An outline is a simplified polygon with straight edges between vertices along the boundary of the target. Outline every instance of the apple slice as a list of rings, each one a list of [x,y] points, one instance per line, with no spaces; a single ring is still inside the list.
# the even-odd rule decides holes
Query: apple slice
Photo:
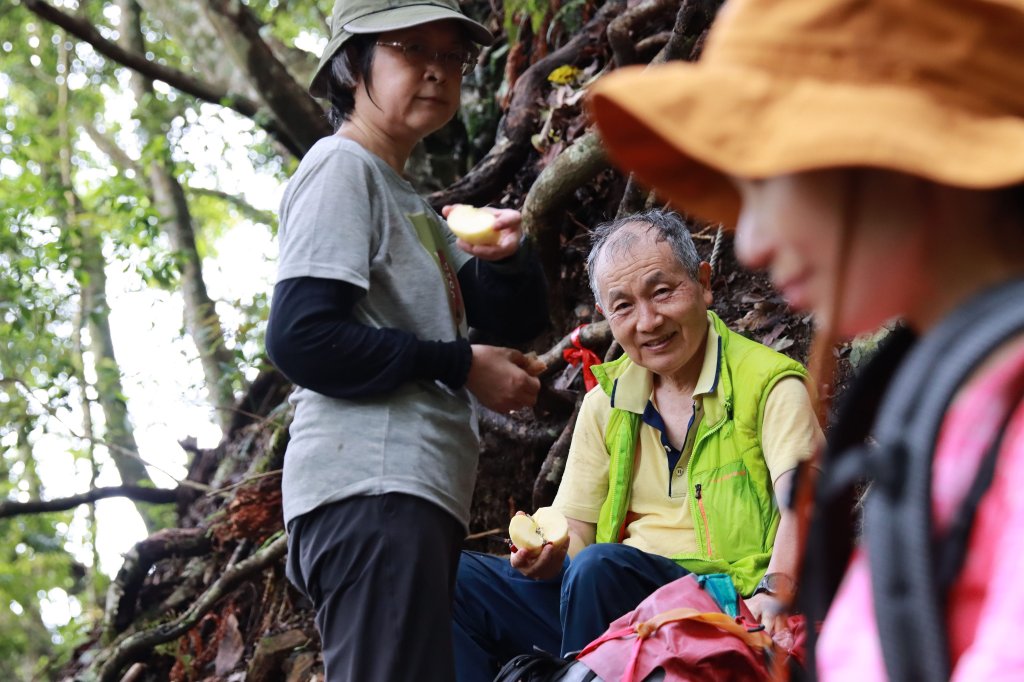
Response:
[[[568,541],[568,522],[562,513],[551,507],[541,507],[532,515],[518,514],[511,519],[509,527],[509,535],[513,545],[517,548],[532,550],[541,549],[546,543],[560,545]]]
[[[494,245],[500,240],[501,233],[493,229],[496,221],[495,215],[487,211],[464,204],[456,204],[448,214],[447,221],[450,229],[456,236],[473,245]]]
[[[514,547],[518,549],[536,550],[542,547],[544,543],[544,539],[540,532],[539,528],[531,516],[527,514],[517,514],[511,518],[509,526],[509,533],[510,539]]]
[[[568,523],[566,517],[556,509],[552,507],[540,507],[532,516],[533,520],[538,526],[545,541],[558,546],[568,540]]]

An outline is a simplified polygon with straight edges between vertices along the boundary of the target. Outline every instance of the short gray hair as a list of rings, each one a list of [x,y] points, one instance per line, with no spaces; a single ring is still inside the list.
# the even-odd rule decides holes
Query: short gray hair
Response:
[[[596,264],[606,250],[622,253],[628,250],[636,240],[626,238],[613,238],[624,226],[635,224],[646,225],[649,231],[654,231],[656,242],[667,241],[680,264],[694,281],[698,281],[701,259],[694,244],[688,228],[680,215],[674,212],[652,209],[599,224],[592,232],[592,247],[586,262],[590,284],[596,303],[602,305],[596,277]]]

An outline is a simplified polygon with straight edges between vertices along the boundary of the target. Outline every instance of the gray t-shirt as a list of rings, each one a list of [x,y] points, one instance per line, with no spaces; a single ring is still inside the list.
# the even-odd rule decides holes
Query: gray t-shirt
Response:
[[[400,328],[426,340],[452,341],[466,332],[466,320],[456,272],[471,257],[454,246],[455,238],[442,220],[403,178],[379,158],[352,141],[335,136],[318,141],[301,162],[284,193],[280,210],[278,281],[303,276],[341,280],[362,288],[366,293],[353,310],[354,319],[373,328]],[[474,401],[465,388],[455,392],[438,382],[414,381],[391,393],[371,398],[347,400],[332,398],[298,386],[290,398],[296,409],[285,460],[282,484],[285,522],[325,504],[353,496],[399,492],[431,500],[467,525],[479,451]]]

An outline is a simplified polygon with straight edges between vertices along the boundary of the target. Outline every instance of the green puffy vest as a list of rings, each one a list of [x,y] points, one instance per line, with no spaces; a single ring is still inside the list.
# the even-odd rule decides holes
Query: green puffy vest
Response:
[[[699,552],[670,557],[683,567],[696,574],[729,573],[740,595],[750,595],[767,569],[780,519],[769,472],[763,457],[759,434],[765,404],[771,388],[782,378],[792,376],[807,377],[806,369],[794,360],[729,330],[716,314],[709,312],[709,318],[720,338],[720,365],[716,390],[703,398],[704,417],[699,424],[687,470],[688,499],[699,546]],[[605,444],[610,457],[608,495],[601,508],[596,535],[597,542],[619,542],[625,529],[641,415],[612,407],[605,430]],[[627,356],[592,368],[605,394],[613,396],[615,382],[632,361]]]

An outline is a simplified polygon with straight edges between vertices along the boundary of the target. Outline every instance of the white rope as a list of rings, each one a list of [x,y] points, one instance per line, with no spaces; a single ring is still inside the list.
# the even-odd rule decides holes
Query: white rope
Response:
[[[709,262],[711,267],[712,274],[717,273],[717,266],[720,255],[720,252],[723,239],[724,228],[722,224],[720,224],[715,235],[713,247]]]

